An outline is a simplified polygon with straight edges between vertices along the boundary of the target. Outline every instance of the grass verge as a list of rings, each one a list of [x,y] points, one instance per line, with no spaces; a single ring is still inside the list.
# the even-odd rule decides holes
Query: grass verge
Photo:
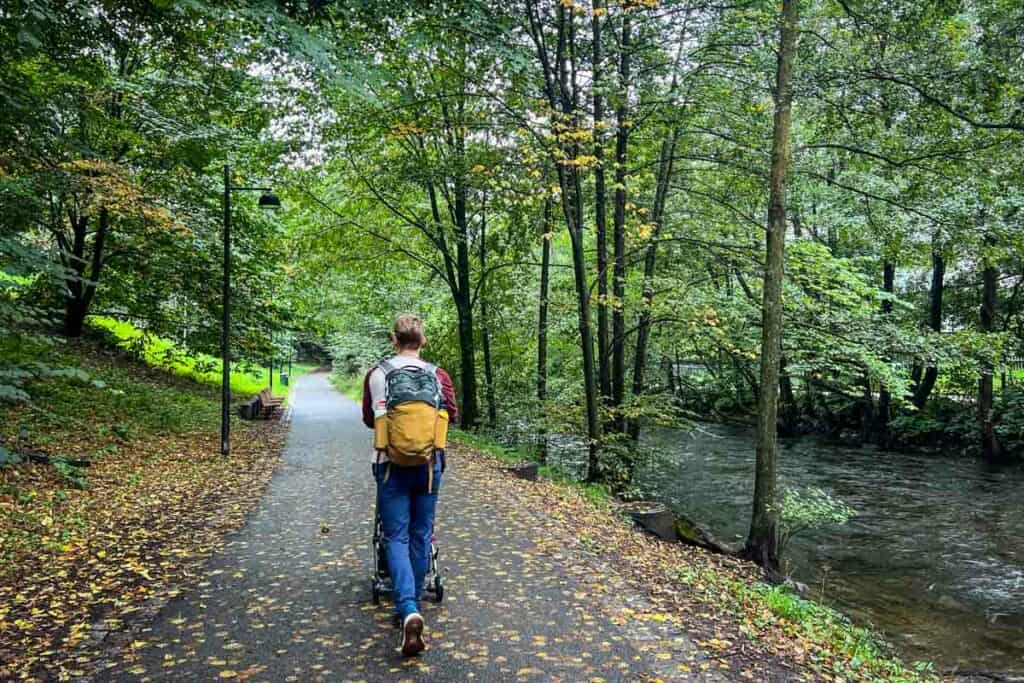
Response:
[[[29,384],[30,403],[0,405],[0,444],[15,452],[48,456],[52,464],[28,462],[0,468],[0,679],[64,680],[89,675],[122,634],[179,589],[179,584],[219,547],[225,534],[241,525],[272,475],[283,443],[284,427],[276,421],[243,422],[233,418],[231,457],[219,454],[219,392],[212,386],[163,371],[91,342],[66,342],[38,348],[7,339],[0,341],[0,364],[31,358],[55,367],[81,368],[85,376],[52,377]],[[71,465],[78,459],[92,463],[86,468]]]
[[[148,364],[201,383],[219,387],[221,382],[222,364],[221,359],[209,355],[188,353],[165,338],[149,334],[126,321],[100,316],[90,316],[86,322],[90,327],[107,335],[112,343],[130,352]],[[231,388],[233,393],[248,396],[258,393],[268,386],[269,380],[267,368],[248,364],[237,364],[231,371]],[[294,363],[292,367],[291,380],[316,369],[314,365]],[[284,397],[290,393],[289,387],[282,386],[279,381],[280,369],[275,369],[274,395]]]
[[[577,490],[587,501],[606,508],[611,502],[612,498],[608,488],[604,485],[581,482],[570,477],[556,467],[541,463],[540,455],[537,451],[509,446],[501,443],[490,435],[456,429],[450,430],[449,437],[451,441],[464,445],[491,456],[500,462],[511,465],[526,462],[540,462],[538,473],[542,479]]]
[[[331,373],[330,377],[330,381],[335,388],[344,395],[355,402],[360,403],[362,399],[363,383],[364,378],[359,376],[354,375],[348,376]]]
[[[932,664],[926,662],[904,663],[879,633],[870,628],[854,624],[848,617],[829,607],[799,596],[788,585],[771,585],[719,571],[709,565],[694,565],[681,568],[675,575],[676,580],[701,596],[702,601],[732,612],[747,625],[749,634],[756,638],[771,638],[768,634],[780,632],[810,645],[804,654],[815,669],[836,679],[906,683],[940,681]]]
[[[788,586],[772,586],[761,580],[761,572],[752,564],[677,543],[658,542],[635,529],[630,521],[616,512],[615,501],[604,487],[577,482],[542,466],[542,479],[554,489],[538,488],[536,507],[556,507],[561,518],[574,520],[577,528],[603,529],[598,547],[627,573],[640,577],[640,582],[655,593],[655,599],[667,602],[665,611],[679,615],[700,613],[702,621],[688,625],[697,630],[725,621],[734,624],[723,631],[735,630],[764,650],[779,656],[798,669],[810,671],[801,680],[885,681],[895,683],[931,682],[940,680],[930,663],[904,664],[877,631],[857,625],[837,611],[796,595]],[[449,435],[459,450],[488,457],[497,466],[537,459],[536,454],[500,444],[489,436],[455,430]],[[718,636],[704,640],[708,647],[729,650],[736,646]]]

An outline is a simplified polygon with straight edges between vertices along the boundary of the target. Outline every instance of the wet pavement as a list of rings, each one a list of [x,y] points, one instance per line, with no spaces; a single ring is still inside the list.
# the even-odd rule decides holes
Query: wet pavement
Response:
[[[369,433],[361,423],[358,405],[337,393],[323,373],[300,377],[293,393],[291,430],[282,465],[246,526],[229,538],[225,549],[208,563],[206,577],[193,589],[167,603],[151,626],[137,636],[148,644],[102,675],[102,680],[388,681],[393,680],[473,681],[534,680],[739,680],[736,672],[716,670],[689,636],[670,621],[628,621],[620,615],[645,609],[645,596],[598,559],[575,548],[551,547],[538,535],[535,515],[544,511],[518,509],[515,501],[499,499],[459,472],[460,454],[453,454],[441,484],[437,523],[440,565],[447,584],[444,603],[424,602],[428,649],[422,657],[404,661],[398,654],[399,634],[391,622],[391,604],[371,605],[370,589],[373,482],[370,474]]]

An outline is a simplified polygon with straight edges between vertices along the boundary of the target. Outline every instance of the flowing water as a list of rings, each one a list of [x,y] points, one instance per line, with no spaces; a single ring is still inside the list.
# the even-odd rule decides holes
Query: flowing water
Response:
[[[969,458],[901,454],[827,444],[812,438],[781,442],[778,467],[782,486],[818,487],[855,508],[859,514],[848,524],[810,532],[793,540],[788,552],[789,569],[795,579],[808,585],[812,596],[882,630],[908,661],[929,660],[946,669],[1024,673],[1024,467],[993,469]],[[749,523],[754,464],[754,440],[750,429],[714,425],[687,432],[652,427],[644,436],[643,446],[659,454],[637,476],[643,488],[727,541],[741,539]]]

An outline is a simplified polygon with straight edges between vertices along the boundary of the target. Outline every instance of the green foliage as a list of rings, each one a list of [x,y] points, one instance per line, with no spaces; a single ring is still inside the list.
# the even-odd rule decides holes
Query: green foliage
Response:
[[[347,375],[334,372],[330,378],[333,385],[343,394],[353,401],[358,403],[362,402],[363,384],[364,378],[360,375]]]
[[[914,447],[943,447],[948,449],[952,444],[962,445],[975,439],[977,428],[977,415],[972,406],[949,400],[932,400],[924,411],[910,412],[900,415],[891,422],[892,433],[898,442]]]
[[[354,327],[348,327],[333,334],[328,342],[327,348],[333,360],[333,371],[336,376],[343,377],[362,374],[389,355],[393,351],[389,336],[389,329],[378,320],[368,319],[361,323],[354,321]]]
[[[53,312],[29,299],[30,288],[36,283],[52,283],[57,275],[44,258],[16,237],[9,237],[0,232],[0,335],[10,344],[36,346],[53,344],[45,330],[54,323]],[[77,372],[74,368],[64,369],[47,365],[30,354],[19,354],[0,366],[0,404],[26,401],[30,397],[24,388],[29,381],[64,372]],[[0,177],[0,197],[5,192],[5,181]]]
[[[938,681],[931,664],[917,663],[908,667],[893,655],[892,649],[876,631],[854,624],[842,614],[820,603],[801,598],[787,585],[770,585],[737,578],[712,566],[693,566],[679,572],[678,579],[692,590],[699,591],[718,606],[749,622],[748,628],[754,632],[780,625],[788,632],[817,645],[820,650],[810,654],[813,665],[834,675],[857,680],[911,683]]]
[[[996,407],[997,418],[997,433],[1002,447],[1012,452],[1019,453],[1024,453],[1024,386],[1017,384],[1003,393],[1000,397]]]
[[[856,510],[819,488],[795,489],[785,491],[779,513],[780,525],[780,536],[779,545],[781,553],[795,536],[805,532],[833,525],[845,524],[858,514]]]
[[[16,453],[0,445],[0,467],[20,464],[22,462],[22,458]]]
[[[208,355],[191,353],[171,341],[137,328],[129,322],[101,316],[92,316],[88,322],[93,328],[106,334],[109,342],[124,349],[143,362],[204,384],[220,387],[222,379],[222,364],[220,359]],[[231,382],[231,391],[240,396],[254,395],[267,387],[269,382],[267,369],[245,362],[232,367]],[[301,365],[293,366],[293,378],[309,371],[313,366]],[[274,389],[276,395],[286,395],[287,387],[282,387],[275,376]],[[274,372],[279,373],[281,368],[276,367]]]
[[[50,462],[57,472],[58,472],[62,479],[75,488],[79,489],[83,489],[87,487],[86,473],[83,469],[71,464],[65,460],[59,459],[55,459]]]
[[[891,427],[897,441],[908,446],[927,448],[937,448],[947,452],[954,447],[965,453],[975,455],[979,453],[978,418],[976,407],[972,403],[959,400],[938,399],[930,402],[925,410],[901,415],[893,420]],[[1024,390],[1018,382],[1004,388],[999,386],[995,395],[994,414],[997,434],[1001,445],[1009,453],[1024,453]]]

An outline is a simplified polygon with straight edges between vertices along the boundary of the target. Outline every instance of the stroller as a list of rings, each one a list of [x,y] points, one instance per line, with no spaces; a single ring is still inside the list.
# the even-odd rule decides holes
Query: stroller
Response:
[[[383,538],[381,517],[379,507],[379,501],[375,501],[372,548],[373,560],[373,575],[371,580],[372,600],[373,605],[379,605],[383,594],[393,590],[388,565],[385,544]],[[442,602],[444,594],[444,582],[438,570],[438,549],[432,530],[428,552],[429,560],[427,572],[424,581],[424,590],[433,594],[437,603]]]

